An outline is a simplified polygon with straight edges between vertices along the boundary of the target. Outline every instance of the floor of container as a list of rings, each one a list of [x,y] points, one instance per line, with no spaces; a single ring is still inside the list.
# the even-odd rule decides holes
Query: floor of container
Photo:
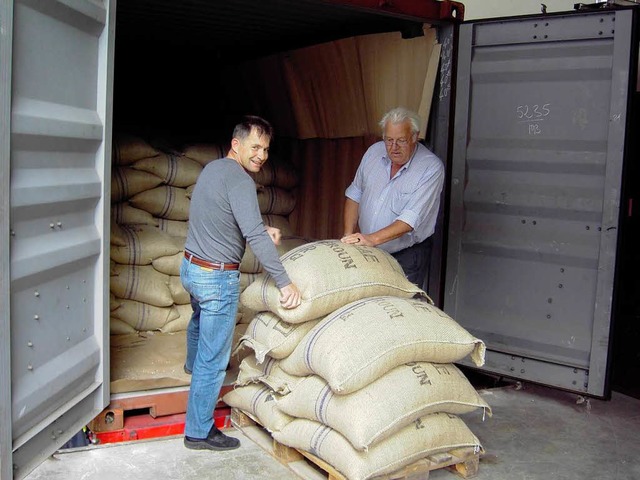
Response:
[[[593,479],[628,480],[640,478],[640,400],[615,392],[610,401],[582,398],[578,395],[526,383],[521,389],[511,386],[480,390],[483,397],[493,408],[494,415],[485,419],[477,411],[463,417],[469,427],[480,439],[486,451],[481,460],[477,480],[553,480]],[[295,474],[238,431],[231,429],[226,432],[242,440],[241,448],[228,452],[191,451],[182,446],[182,437],[114,444],[58,453],[48,459],[28,476],[26,480],[85,478],[96,479],[140,480],[161,478],[182,479],[192,478],[284,480],[298,478]],[[428,477],[433,480],[459,478],[447,470],[434,470]]]

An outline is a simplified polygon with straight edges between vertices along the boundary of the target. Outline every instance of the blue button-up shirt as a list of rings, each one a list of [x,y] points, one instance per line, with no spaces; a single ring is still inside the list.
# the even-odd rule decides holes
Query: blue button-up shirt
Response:
[[[359,204],[359,228],[362,233],[370,234],[388,226],[395,221],[399,220],[411,226],[413,230],[402,236],[377,247],[393,253],[423,241],[434,233],[445,175],[443,162],[422,144],[418,143],[411,159],[390,180],[391,162],[387,155],[384,142],[380,141],[371,146],[364,155],[352,183],[345,191],[346,196]]]

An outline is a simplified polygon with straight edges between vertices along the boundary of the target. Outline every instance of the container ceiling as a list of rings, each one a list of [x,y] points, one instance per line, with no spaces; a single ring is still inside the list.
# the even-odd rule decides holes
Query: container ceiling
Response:
[[[414,32],[421,32],[421,26],[425,20],[405,15],[396,15],[346,6],[317,0],[181,0],[119,0],[117,4],[116,36],[118,44],[139,50],[178,49],[191,49],[210,52],[217,59],[239,57],[245,59],[356,35],[393,31],[401,31],[405,37],[412,37]]]

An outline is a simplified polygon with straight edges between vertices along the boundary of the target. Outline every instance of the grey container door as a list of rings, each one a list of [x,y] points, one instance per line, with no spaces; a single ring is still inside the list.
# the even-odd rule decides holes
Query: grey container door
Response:
[[[485,371],[597,396],[607,396],[606,372],[609,345],[630,63],[632,10],[621,10],[504,20],[460,26],[448,241],[443,309],[487,345]]]
[[[2,185],[2,231],[7,234],[2,244],[2,357],[1,460],[1,478],[22,478],[80,430],[109,403],[108,346],[109,251],[111,119],[114,7],[112,0],[18,0],[3,3],[2,60],[3,84],[2,88],[3,140],[0,162]]]

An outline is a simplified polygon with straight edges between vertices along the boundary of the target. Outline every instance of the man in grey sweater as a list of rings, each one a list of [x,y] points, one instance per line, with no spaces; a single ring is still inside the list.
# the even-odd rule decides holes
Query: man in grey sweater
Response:
[[[264,226],[259,209],[255,183],[247,172],[258,172],[267,159],[270,142],[273,132],[271,125],[261,117],[247,116],[235,128],[227,157],[208,163],[199,176],[191,198],[189,227],[181,269],[181,282],[190,295],[193,313],[187,329],[187,355],[185,370],[192,373],[185,425],[185,447],[193,449],[228,450],[239,447],[239,441],[220,432],[213,423],[213,413],[220,391],[230,356],[239,296],[239,267],[247,241],[264,268],[274,279],[281,292],[281,304],[286,308],[295,308],[302,302],[299,290],[290,280],[280,260],[275,244],[279,243],[280,233],[278,229]]]

